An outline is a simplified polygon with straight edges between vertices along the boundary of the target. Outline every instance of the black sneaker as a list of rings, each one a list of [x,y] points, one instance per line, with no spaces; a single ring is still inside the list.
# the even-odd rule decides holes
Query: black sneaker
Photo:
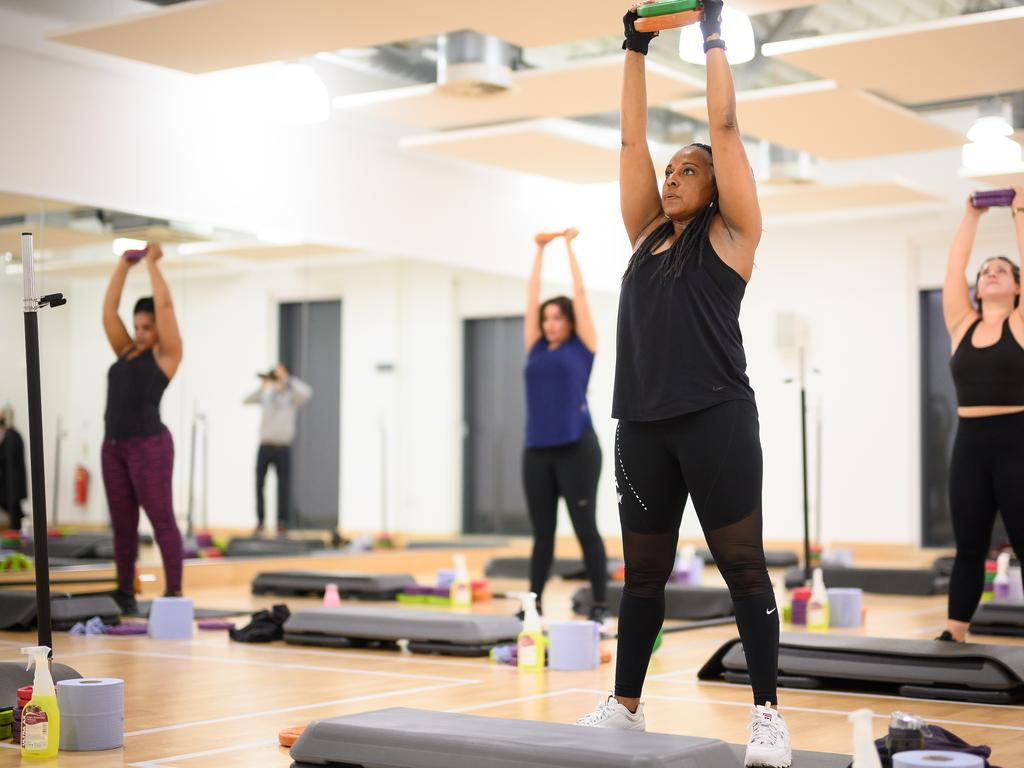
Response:
[[[120,608],[122,615],[129,616],[140,616],[138,605],[134,594],[120,590],[116,590],[111,593],[111,596]]]
[[[608,607],[604,604],[594,604],[591,608],[588,616],[589,620],[602,625],[608,616]]]
[[[542,604],[538,598],[535,605],[538,616],[543,616]],[[525,617],[525,611],[521,608],[516,614],[517,619],[520,621],[524,621]]]
[[[949,631],[945,630],[939,636],[935,638],[936,641],[945,642],[957,642]]]

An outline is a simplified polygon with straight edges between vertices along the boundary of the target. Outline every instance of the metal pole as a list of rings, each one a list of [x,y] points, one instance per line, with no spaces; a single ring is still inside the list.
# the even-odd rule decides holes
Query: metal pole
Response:
[[[202,474],[202,530],[207,533],[209,532],[208,516],[208,470],[209,466],[208,457],[208,422],[204,414],[199,416],[202,421],[202,451],[203,455]]]
[[[807,422],[806,397],[806,382],[804,352],[804,348],[800,347],[800,398],[801,420],[802,456],[803,515],[804,531],[804,562],[805,580],[809,583],[812,577],[811,562],[810,529],[808,478]]]
[[[38,631],[38,644],[52,648],[52,639],[45,484],[38,325],[39,300],[35,288],[33,246],[31,233],[22,233],[21,238],[24,296],[24,316],[31,473],[33,529],[36,583],[36,607]]]

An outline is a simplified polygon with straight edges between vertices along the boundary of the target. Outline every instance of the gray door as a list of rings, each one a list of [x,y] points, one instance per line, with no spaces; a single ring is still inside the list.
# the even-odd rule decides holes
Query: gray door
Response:
[[[521,480],[521,462],[526,417],[523,378],[523,321],[521,317],[464,321],[464,412],[465,416],[464,449],[463,529],[465,533],[528,534],[531,532]]]
[[[948,498],[949,470],[958,417],[956,394],[950,370],[950,351],[951,341],[943,318],[941,290],[928,290],[920,293],[921,340],[922,506],[922,545],[927,546],[951,546],[954,542]],[[1008,540],[1001,517],[997,517],[992,539],[993,545],[1001,545]]]
[[[334,530],[340,527],[339,494],[340,453],[341,319],[341,301],[322,301],[280,304],[279,313],[279,358],[289,370],[313,388],[313,398],[299,411],[297,433],[292,449],[292,526],[299,529]]]

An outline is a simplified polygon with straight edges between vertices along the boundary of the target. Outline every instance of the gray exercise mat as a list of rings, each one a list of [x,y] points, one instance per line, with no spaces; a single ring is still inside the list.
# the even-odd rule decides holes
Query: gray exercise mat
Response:
[[[360,607],[343,606],[335,608],[313,608],[296,612],[285,622],[284,629],[287,638],[299,635],[317,635],[372,640],[402,640],[473,645],[483,645],[514,640],[522,629],[521,621],[512,616],[466,614],[394,608]]]
[[[947,594],[949,590],[949,577],[933,569],[841,567],[823,567],[823,574],[826,586],[836,588],[858,588],[870,593],[921,596]],[[805,585],[805,574],[803,568],[796,568],[787,572],[785,578],[785,586],[790,589]]]
[[[783,633],[780,638],[779,671],[782,684],[792,679],[794,685],[811,688],[895,687],[905,695],[918,695],[955,700],[986,700],[992,703],[1008,703],[1024,692],[1024,646],[1004,646],[838,635]],[[699,679],[737,679],[735,675],[746,672],[746,662],[739,639],[735,638],[725,643],[698,672]]]
[[[291,748],[295,768],[310,768],[314,766],[359,766],[363,768],[641,768],[742,768],[744,746],[727,744],[722,740],[665,734],[586,728],[574,725],[486,717],[403,708],[391,708],[312,722]],[[848,756],[795,752],[792,768],[847,768]]]
[[[970,626],[970,631],[975,634],[1005,636],[1024,636],[1024,601],[989,601],[980,604],[973,617]]]
[[[733,606],[728,590],[723,588],[668,583],[665,589],[665,619],[700,620],[731,616],[733,612]],[[593,603],[591,586],[584,586],[575,592],[572,599],[573,611],[579,615],[588,616]],[[615,582],[608,585],[608,607],[610,616],[618,616],[623,587],[622,583]]]
[[[490,559],[485,566],[485,575],[489,578],[519,578],[526,579],[530,577],[530,557],[498,557]],[[552,564],[550,575],[569,580],[583,580],[587,579],[585,564],[581,558],[556,558]],[[609,575],[614,574],[623,564],[621,560],[609,559],[607,565]]]
[[[340,596],[350,598],[372,600],[392,600],[407,587],[416,585],[415,579],[410,574],[370,574],[347,572],[276,571],[259,573],[254,579],[251,588],[253,594],[300,595],[323,596],[328,583],[337,584]]]

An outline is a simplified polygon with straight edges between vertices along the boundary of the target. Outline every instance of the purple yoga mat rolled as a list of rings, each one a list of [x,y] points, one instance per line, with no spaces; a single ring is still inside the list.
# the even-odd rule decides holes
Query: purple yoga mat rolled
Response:
[[[1015,189],[1003,189],[975,191],[971,196],[972,205],[976,208],[1002,206],[1007,206],[1011,205],[1015,195]]]

